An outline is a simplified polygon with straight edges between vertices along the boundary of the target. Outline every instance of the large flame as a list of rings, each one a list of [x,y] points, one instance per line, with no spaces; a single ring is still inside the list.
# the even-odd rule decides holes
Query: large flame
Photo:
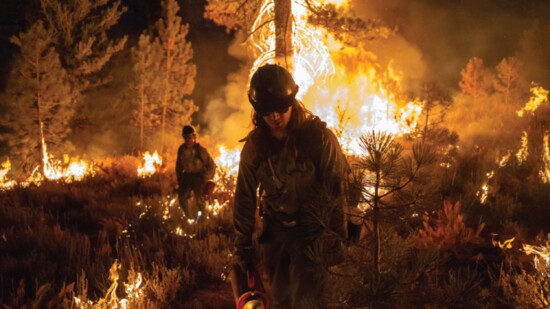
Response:
[[[240,155],[241,149],[239,148],[229,149],[223,145],[220,145],[218,149],[219,155],[215,160],[218,167],[225,174],[236,175],[238,168],[238,164],[240,160]]]
[[[545,90],[544,88],[533,83],[533,84],[530,90],[532,94],[529,100],[524,107],[517,112],[519,117],[523,117],[527,111],[532,115],[540,105],[545,102],[548,102],[548,90]]]
[[[359,48],[344,47],[336,43],[332,36],[323,29],[313,27],[307,23],[308,10],[304,0],[294,0],[292,4],[293,22],[293,75],[300,88],[299,96],[310,109],[328,123],[329,127],[340,133],[338,137],[345,151],[349,154],[358,154],[361,150],[358,143],[359,136],[372,130],[385,131],[396,134],[409,133],[416,124],[417,119],[421,112],[421,103],[414,101],[408,102],[400,98],[397,92],[401,91],[400,78],[390,67],[384,70],[378,69],[376,56]],[[252,73],[261,65],[272,61],[275,57],[275,45],[274,4],[272,0],[265,0],[261,7],[260,13],[253,26],[254,32],[250,39],[253,45],[260,53],[252,68]],[[339,6],[346,5],[347,1],[329,1]],[[320,1],[309,1],[314,6],[321,5]],[[391,91],[384,85],[388,83],[392,85]]]
[[[138,176],[143,177],[150,176],[154,174],[157,170],[158,167],[162,165],[162,159],[159,155],[157,151],[156,151],[152,154],[147,151],[143,154],[143,164],[138,167],[137,172],[138,172]]]

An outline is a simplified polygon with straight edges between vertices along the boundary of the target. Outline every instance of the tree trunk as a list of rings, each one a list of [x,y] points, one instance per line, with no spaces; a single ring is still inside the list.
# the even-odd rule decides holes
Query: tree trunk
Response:
[[[41,108],[42,101],[40,89],[40,56],[41,55],[37,54],[35,59],[36,79],[35,78],[36,84],[36,104],[37,118],[39,130],[40,141],[42,153],[42,169],[43,175],[46,175],[47,154],[47,150],[45,142],[44,130],[42,121]]]
[[[140,121],[140,141],[139,152],[140,156],[143,151],[144,130],[144,117],[145,97],[144,99],[145,94],[143,81],[141,81],[140,88]]]
[[[166,118],[166,114],[169,102],[169,93],[171,89],[170,82],[170,77],[172,57],[171,49],[169,47],[166,52],[166,67],[164,87],[164,93],[162,107],[161,131],[161,147],[160,151],[164,153],[165,151],[165,134]]]
[[[380,241],[380,227],[379,218],[380,214],[379,207],[379,194],[380,184],[381,178],[380,171],[376,171],[376,181],[374,191],[375,189],[373,200],[373,217],[374,247],[373,251],[374,263],[374,267],[379,275],[380,273],[381,248]]]
[[[293,56],[292,33],[293,32],[292,25],[292,0],[275,0],[274,10],[275,12],[275,59],[276,63],[286,68],[290,71],[292,71],[293,63]]]

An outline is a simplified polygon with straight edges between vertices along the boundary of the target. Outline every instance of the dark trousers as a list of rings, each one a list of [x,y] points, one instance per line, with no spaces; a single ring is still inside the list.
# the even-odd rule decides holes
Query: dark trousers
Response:
[[[299,226],[293,227],[285,227],[275,223],[266,222],[266,233],[270,235],[265,238],[266,242],[262,244],[262,254],[270,280],[270,287],[273,299],[272,308],[298,309],[323,308],[323,297],[327,295],[330,288],[327,284],[328,276],[327,270],[323,264],[318,258],[320,237],[313,239],[305,237],[303,229]]]
[[[194,218],[190,212],[188,200],[189,200],[191,192],[193,192],[197,206],[199,211],[204,212],[205,203],[203,194],[202,193],[202,188],[204,184],[204,180],[201,174],[184,173],[181,179],[179,184],[178,197],[180,206],[185,214],[187,218]]]

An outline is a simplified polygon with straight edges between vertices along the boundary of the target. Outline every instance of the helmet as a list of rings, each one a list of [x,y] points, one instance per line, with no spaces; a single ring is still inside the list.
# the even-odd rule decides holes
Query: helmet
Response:
[[[184,125],[186,126],[183,126],[182,132],[182,136],[189,135],[189,134],[193,134],[195,133],[195,129],[193,127],[189,125]]]
[[[251,78],[248,96],[250,102],[257,113],[266,113],[275,112],[287,108],[293,104],[299,88],[290,73],[284,68],[278,65],[272,64],[266,64],[257,69]]]

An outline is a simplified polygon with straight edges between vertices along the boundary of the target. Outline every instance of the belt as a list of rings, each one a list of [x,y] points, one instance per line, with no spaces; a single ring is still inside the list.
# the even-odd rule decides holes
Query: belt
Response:
[[[298,225],[298,219],[296,215],[296,213],[290,214],[274,211],[271,210],[264,213],[264,215],[269,221],[274,223],[275,224],[280,224],[282,227],[287,228],[292,228]]]
[[[297,226],[297,222],[296,220],[286,221],[283,220],[279,221],[284,227],[291,228]]]

